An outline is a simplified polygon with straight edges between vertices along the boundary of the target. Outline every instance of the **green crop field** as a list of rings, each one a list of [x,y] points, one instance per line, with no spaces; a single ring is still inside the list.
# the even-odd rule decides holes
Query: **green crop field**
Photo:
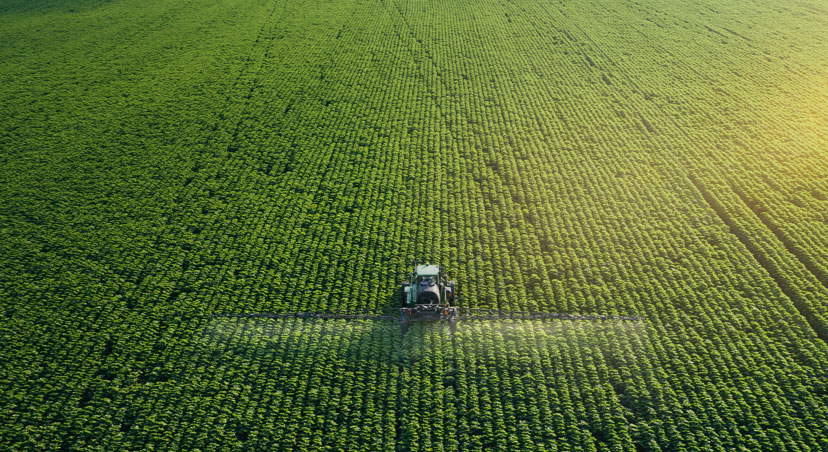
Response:
[[[0,12],[0,450],[365,451],[827,451],[828,445],[828,1],[608,0],[2,0]],[[490,320],[402,325],[388,320],[327,320],[210,317],[218,313],[378,310],[399,305],[399,286],[415,259],[440,263],[457,282],[461,307],[643,317],[638,321]]]

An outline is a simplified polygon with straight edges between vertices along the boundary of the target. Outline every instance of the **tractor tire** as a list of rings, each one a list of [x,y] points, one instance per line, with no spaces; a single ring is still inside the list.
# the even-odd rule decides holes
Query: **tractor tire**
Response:
[[[447,299],[449,306],[453,307],[455,303],[456,293],[456,285],[455,281],[449,281],[447,287]]]
[[[401,286],[401,306],[403,307],[407,307],[407,294],[405,290],[410,284],[407,282],[403,282]]]

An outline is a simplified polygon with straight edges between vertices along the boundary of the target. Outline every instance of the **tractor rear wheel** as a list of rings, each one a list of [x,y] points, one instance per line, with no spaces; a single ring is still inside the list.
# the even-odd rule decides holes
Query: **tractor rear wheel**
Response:
[[[401,286],[401,305],[404,307],[408,306],[407,305],[407,295],[406,288],[410,287],[408,282],[403,282]]]
[[[447,285],[447,299],[449,306],[454,306],[456,295],[456,285],[455,281],[449,281]]]

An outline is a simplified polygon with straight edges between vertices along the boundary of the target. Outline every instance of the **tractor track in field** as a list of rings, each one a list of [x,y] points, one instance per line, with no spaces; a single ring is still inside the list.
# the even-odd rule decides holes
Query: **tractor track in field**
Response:
[[[729,232],[737,238],[754,259],[770,276],[780,290],[792,303],[820,339],[828,343],[828,337],[818,319],[815,319],[809,302],[803,298],[796,286],[760,248],[754,242],[747,231],[738,225],[726,210],[709,191],[694,175],[690,174],[688,178],[700,193],[704,200],[724,224],[728,226]],[[744,203],[745,199],[740,196],[739,197]],[[746,203],[747,208],[751,207]],[[754,214],[757,213],[751,209]]]
[[[785,248],[791,254],[828,290],[828,275],[809,255],[798,248],[785,236],[784,232],[765,215],[761,215],[763,211],[758,208],[757,205],[749,200],[742,190],[738,189],[735,185],[731,184],[731,188],[739,198],[764,225],[777,239]]]

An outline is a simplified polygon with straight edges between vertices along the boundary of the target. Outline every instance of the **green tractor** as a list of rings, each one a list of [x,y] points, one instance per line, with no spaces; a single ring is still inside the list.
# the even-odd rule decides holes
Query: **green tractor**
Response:
[[[456,294],[456,282],[447,279],[439,265],[427,264],[416,265],[408,280],[402,283],[402,313],[404,318],[416,316],[420,318],[429,317],[452,320],[456,319],[458,312],[454,305]]]

